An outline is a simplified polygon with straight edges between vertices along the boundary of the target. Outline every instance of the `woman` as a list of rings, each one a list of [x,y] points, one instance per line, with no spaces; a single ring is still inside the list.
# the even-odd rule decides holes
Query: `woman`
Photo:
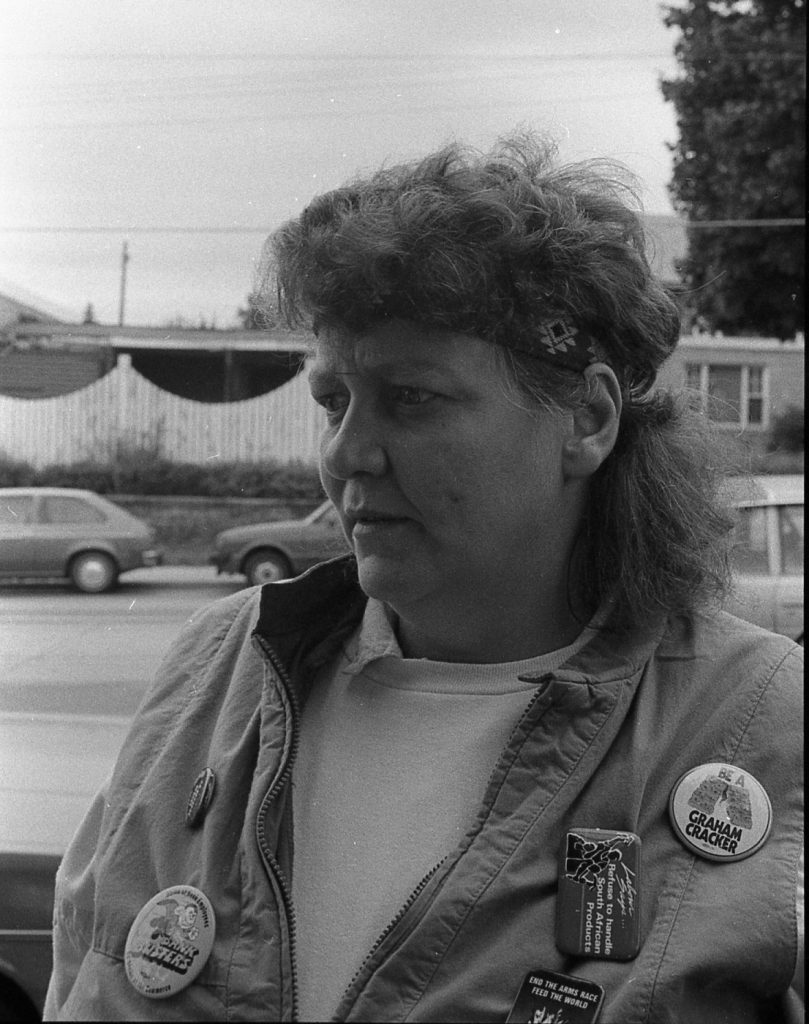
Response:
[[[711,449],[685,411],[653,387],[656,371],[678,340],[677,310],[649,273],[639,219],[614,171],[591,165],[554,169],[548,146],[521,136],[483,157],[455,146],[324,195],[271,239],[268,278],[291,320],[310,320],[316,337],[309,383],[326,416],[321,453],[322,483],[339,512],[353,555],[317,567],[297,580],[249,591],[207,609],[179,638],[136,718],[107,791],[98,798],[65,859],[57,883],[54,971],[46,1014],[68,1018],[438,1020],[767,1021],[795,1013],[800,804],[800,648],[716,610],[724,586],[726,517],[715,502]],[[191,910],[197,935],[177,937],[165,921]]]

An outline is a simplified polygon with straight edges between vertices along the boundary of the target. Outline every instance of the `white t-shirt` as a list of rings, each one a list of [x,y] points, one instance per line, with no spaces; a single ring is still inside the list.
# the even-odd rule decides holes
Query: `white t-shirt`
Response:
[[[403,658],[384,605],[370,599],[362,623],[340,657],[317,682],[303,712],[299,752],[293,775],[294,859],[292,891],[296,912],[300,1020],[329,1020],[364,957],[425,875],[452,851],[473,822],[487,782],[499,756],[532,695],[535,685],[517,678],[552,671],[585,643],[588,629],[569,647],[531,659],[499,664],[467,664]]]

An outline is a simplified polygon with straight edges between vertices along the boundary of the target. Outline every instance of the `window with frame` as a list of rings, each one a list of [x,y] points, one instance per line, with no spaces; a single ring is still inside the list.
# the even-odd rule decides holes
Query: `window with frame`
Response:
[[[689,389],[700,394],[702,407],[713,422],[742,427],[762,428],[766,426],[766,367],[759,364],[690,363],[686,365],[686,384]]]
[[[56,524],[85,524],[105,522],[106,518],[100,510],[82,499],[70,496],[48,496],[43,499],[41,519],[43,523]]]
[[[749,425],[762,425],[764,417],[764,367],[750,365],[747,369],[747,416]]]
[[[31,522],[33,506],[33,496],[6,495],[0,498],[0,525],[15,526]]]

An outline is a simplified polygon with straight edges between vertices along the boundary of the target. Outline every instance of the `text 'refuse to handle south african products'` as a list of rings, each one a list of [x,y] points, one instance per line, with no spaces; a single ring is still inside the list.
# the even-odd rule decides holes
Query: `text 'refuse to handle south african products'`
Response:
[[[628,961],[638,954],[640,943],[640,905],[641,840],[634,833],[601,829],[580,828],[567,831],[561,854],[556,933],[556,945],[561,951],[577,956]]]

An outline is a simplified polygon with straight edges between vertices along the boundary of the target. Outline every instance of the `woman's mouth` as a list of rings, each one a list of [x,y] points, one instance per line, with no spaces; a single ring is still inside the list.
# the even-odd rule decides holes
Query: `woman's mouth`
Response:
[[[378,534],[384,534],[404,525],[408,522],[408,518],[372,512],[349,516],[352,526],[352,537],[368,537]]]

